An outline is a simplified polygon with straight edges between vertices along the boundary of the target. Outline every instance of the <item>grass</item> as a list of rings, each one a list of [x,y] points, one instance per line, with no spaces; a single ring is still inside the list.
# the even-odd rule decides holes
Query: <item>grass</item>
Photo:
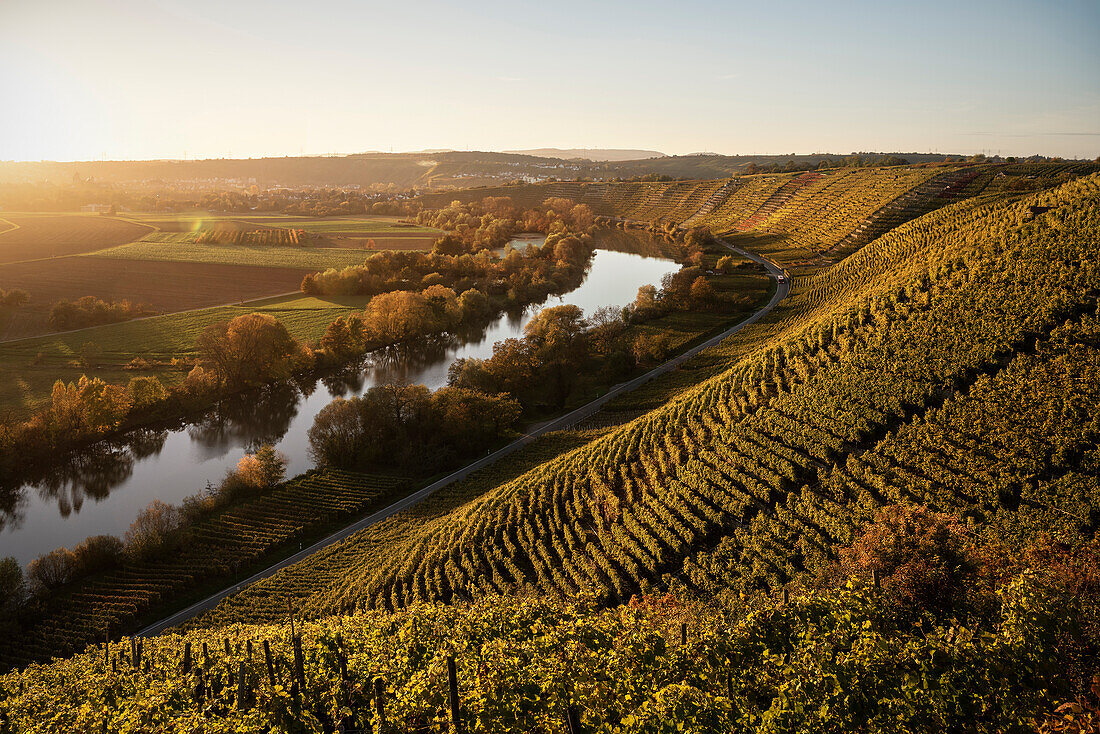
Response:
[[[141,241],[96,252],[95,257],[135,260],[149,260],[231,265],[244,265],[319,270],[330,268],[341,268],[361,264],[372,252],[352,249],[200,244],[187,241],[195,236],[192,232],[177,233],[156,233]]]
[[[135,213],[126,215],[128,219],[157,227],[165,231],[183,231],[200,229],[205,225],[230,222],[241,223],[251,223],[259,226],[298,229],[317,234],[328,234],[343,233],[368,235],[372,233],[389,234],[442,234],[438,229],[402,223],[393,218],[380,218],[357,216],[329,217],[319,218],[268,214],[189,212],[187,213],[161,214]]]
[[[441,230],[423,226],[403,223],[396,221],[351,216],[347,217],[310,218],[276,216],[257,216],[238,217],[238,219],[264,225],[298,229],[317,234],[364,234],[378,233],[391,234],[397,233],[422,234],[442,234]]]

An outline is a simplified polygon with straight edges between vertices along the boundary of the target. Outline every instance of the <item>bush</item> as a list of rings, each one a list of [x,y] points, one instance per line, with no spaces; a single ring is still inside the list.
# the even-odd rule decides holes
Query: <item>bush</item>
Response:
[[[0,558],[0,612],[9,611],[21,603],[25,594],[25,586],[23,572],[15,558],[11,557]]]
[[[170,548],[181,525],[181,515],[177,509],[159,500],[153,500],[134,520],[125,536],[126,552],[136,559],[144,560],[157,556]]]
[[[884,592],[901,608],[942,613],[950,611],[965,594],[963,580],[974,570],[966,551],[967,542],[965,530],[956,517],[931,511],[924,507],[894,505],[881,509],[876,518],[851,545],[841,550],[837,569],[842,578],[854,576],[869,578],[872,571],[878,571]]]
[[[77,568],[76,559],[72,552],[65,548],[59,548],[33,560],[28,564],[26,572],[27,578],[38,591],[52,591],[72,581],[76,574]]]
[[[262,490],[269,489],[284,480],[288,461],[286,456],[269,445],[265,444],[254,453],[247,454],[239,461],[235,472],[238,478],[246,485],[253,488]]]
[[[72,549],[72,553],[76,567],[76,575],[84,575],[94,573],[116,567],[121,559],[124,551],[123,543],[119,538],[109,535],[90,536]]]

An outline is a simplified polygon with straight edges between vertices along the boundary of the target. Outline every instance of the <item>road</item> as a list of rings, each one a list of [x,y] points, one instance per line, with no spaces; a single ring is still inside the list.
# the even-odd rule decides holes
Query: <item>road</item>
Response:
[[[788,295],[790,286],[789,279],[783,271],[768,260],[722,241],[727,248],[764,266],[768,273],[778,281],[776,290],[766,305],[746,319],[632,380],[616,385],[603,395],[565,415],[547,422],[515,441],[384,508],[328,536],[259,572],[172,615],[142,629],[136,634],[143,637],[156,635],[210,609],[242,589],[306,558],[424,500],[439,490],[463,479],[524,447],[546,433],[566,428],[587,418],[599,411],[606,403],[623,394],[635,390],[654,378],[675,369],[704,350],[717,344],[763,317]]]

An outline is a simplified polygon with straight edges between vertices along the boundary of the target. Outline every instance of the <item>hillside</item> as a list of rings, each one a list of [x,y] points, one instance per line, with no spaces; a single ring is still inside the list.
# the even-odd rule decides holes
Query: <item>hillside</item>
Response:
[[[558,158],[566,160],[577,159],[584,159],[592,161],[627,161],[666,157],[666,154],[657,151],[633,149],[614,149],[584,148],[576,149],[540,148],[527,150],[508,150],[502,152],[520,155],[527,155],[550,158]]]
[[[973,725],[981,731],[1027,730],[1081,690],[1100,642],[1094,543],[1100,523],[1100,264],[1100,174],[1054,168],[955,167],[883,169],[657,184],[557,184],[475,191],[456,196],[510,195],[518,204],[558,195],[585,202],[605,216],[708,223],[735,243],[765,252],[792,272],[792,294],[768,317],[639,392],[625,395],[583,426],[543,437],[511,457],[244,590],[188,625],[195,661],[204,640],[220,650],[200,678],[177,674],[183,637],[149,640],[150,670],[109,672],[99,651],[29,671],[29,691],[16,675],[0,679],[15,717],[41,716],[61,689],[73,706],[57,705],[59,729],[100,723],[98,709],[77,706],[111,690],[109,710],[136,730],[159,715],[196,723],[206,712],[255,727],[315,717],[318,728],[369,709],[371,679],[385,677],[404,721],[438,719],[448,653],[458,656],[467,726],[557,728],[567,700],[579,704],[585,727],[660,732],[670,722],[704,730],[910,730]],[[914,579],[933,572],[909,567],[905,556],[877,564],[853,551],[899,513],[934,512],[962,550],[951,580],[913,606]],[[306,670],[293,693],[286,628],[246,627],[284,622],[289,604],[309,620]],[[283,664],[271,673],[242,649],[258,639],[273,639]],[[888,574],[889,604],[866,586],[871,571]],[[251,669],[255,694],[229,685]],[[687,643],[673,645],[681,621],[692,629]]]
[[[477,478],[349,540],[344,546],[249,588],[208,616],[201,624],[276,618],[284,594],[294,594],[313,615],[347,606],[396,607],[421,599],[449,601],[514,588],[570,593],[591,582],[619,601],[670,572],[699,588],[774,589],[827,563],[834,544],[845,541],[884,504],[914,501],[970,518],[981,532],[1009,540],[1044,529],[1078,539],[1094,533],[1100,498],[1073,488],[1097,486],[1094,420],[1065,406],[1095,405],[1100,398],[1095,345],[1100,178],[1093,176],[1026,199],[965,200],[898,228],[830,269],[795,279],[795,293],[774,318],[748,335],[754,348],[734,359],[725,371],[628,424],[520,475]],[[922,448],[932,436],[953,448],[946,456]],[[1032,220],[1030,206],[1055,209]],[[989,431],[998,436],[996,453],[986,445]]]
[[[0,184],[49,182],[69,183],[77,176],[103,184],[136,183],[179,186],[189,190],[211,184],[271,187],[323,187],[444,188],[449,189],[500,184],[517,180],[535,180],[610,179],[654,175],[691,179],[727,178],[750,170],[750,166],[792,165],[816,168],[821,159],[844,161],[844,154],[722,156],[715,154],[657,157],[642,155],[640,160],[567,160],[559,156],[470,151],[442,151],[410,153],[366,153],[343,156],[313,156],[243,159],[51,162],[0,162]],[[912,164],[944,161],[943,154],[901,154]],[[876,157],[886,154],[863,154]]]

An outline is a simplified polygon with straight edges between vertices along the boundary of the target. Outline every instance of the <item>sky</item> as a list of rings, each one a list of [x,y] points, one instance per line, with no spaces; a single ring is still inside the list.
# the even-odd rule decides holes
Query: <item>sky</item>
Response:
[[[1056,155],[1095,158],[1100,150],[1100,0],[867,2],[774,0],[767,2],[509,0],[472,2],[340,0],[0,0],[0,160],[69,160],[246,157],[434,149],[639,148],[677,154],[707,151],[729,154],[878,151]]]

